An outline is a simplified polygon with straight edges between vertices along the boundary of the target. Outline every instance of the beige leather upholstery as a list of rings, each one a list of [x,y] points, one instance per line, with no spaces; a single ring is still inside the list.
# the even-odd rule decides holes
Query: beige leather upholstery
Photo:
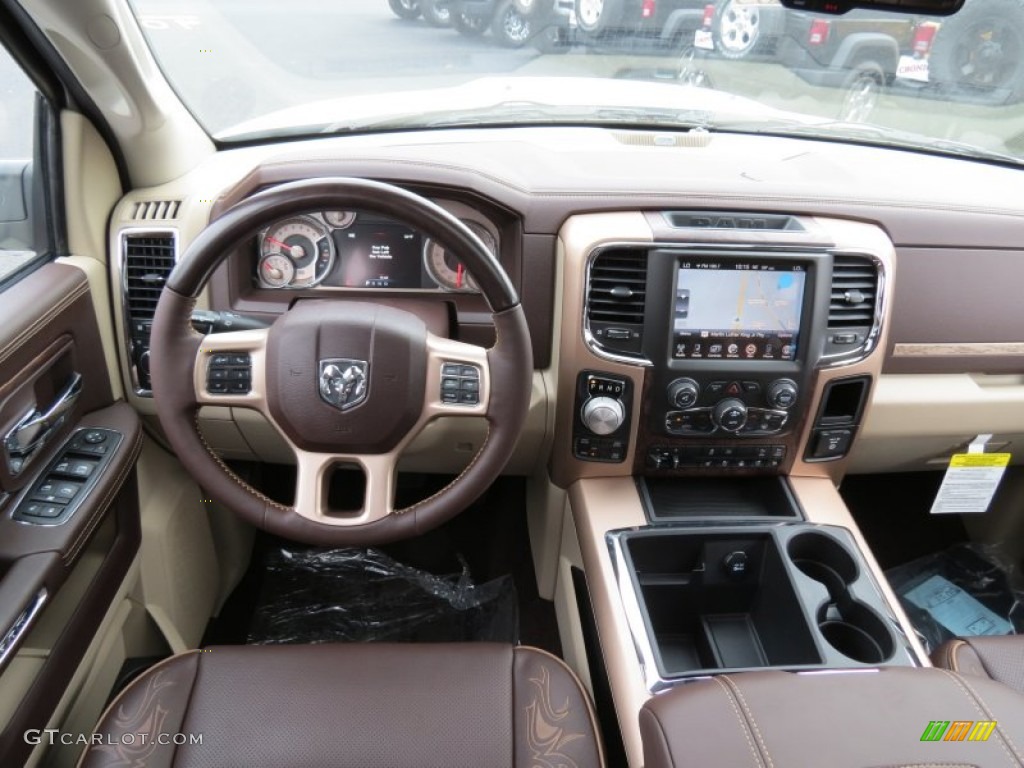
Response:
[[[126,688],[105,713],[97,729],[105,742],[87,749],[79,768],[142,766],[149,768],[237,768],[244,766],[327,768],[589,768],[604,765],[591,707],[576,678],[559,659],[536,649],[487,644],[363,644],[349,645],[217,647],[178,655],[152,668]],[[202,736],[202,744],[158,744],[177,733]]]
[[[950,641],[939,647],[932,655],[932,661],[936,666],[963,674],[990,678],[1024,693],[1024,635],[1007,635],[963,638]]]
[[[799,674],[775,671],[725,675],[681,686],[648,701],[639,714],[646,768],[771,768],[796,767],[860,768],[944,766],[956,767],[1024,766],[1024,696],[996,682],[932,668],[887,668],[880,670]],[[953,723],[998,722],[986,741],[921,741],[932,720]],[[954,734],[964,733],[964,726],[956,726]]]

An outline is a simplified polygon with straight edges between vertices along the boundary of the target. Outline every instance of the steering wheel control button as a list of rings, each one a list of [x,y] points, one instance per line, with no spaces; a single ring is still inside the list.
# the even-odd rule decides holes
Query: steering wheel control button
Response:
[[[468,365],[463,365],[450,362],[442,364],[441,397],[443,403],[466,405],[480,405],[480,400],[479,396],[481,375],[479,367]]]
[[[248,394],[251,390],[251,358],[249,354],[236,353],[211,355],[207,370],[207,391],[211,394]]]

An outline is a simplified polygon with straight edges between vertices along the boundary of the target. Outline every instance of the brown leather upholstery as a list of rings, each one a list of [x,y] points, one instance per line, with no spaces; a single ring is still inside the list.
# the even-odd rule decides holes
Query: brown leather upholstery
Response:
[[[1001,684],[931,668],[889,668],[851,672],[800,674],[781,672],[756,672],[722,676],[681,686],[648,701],[639,714],[646,768],[715,768],[827,766],[831,768],[860,768],[944,766],[1024,766],[1024,696]],[[931,721],[998,721],[987,741],[920,741]]]
[[[962,674],[990,678],[1024,693],[1024,636],[1020,635],[974,637],[952,640],[942,645],[932,654],[932,661],[936,666],[958,672]]]
[[[152,668],[126,688],[107,710],[97,729],[104,742],[87,749],[79,768],[142,766],[149,768],[234,768],[264,766],[289,768],[594,768],[603,765],[592,709],[577,680],[559,659],[536,649],[487,644],[408,645],[404,644],[218,647],[178,655]],[[203,744],[159,745],[156,734],[201,734]]]

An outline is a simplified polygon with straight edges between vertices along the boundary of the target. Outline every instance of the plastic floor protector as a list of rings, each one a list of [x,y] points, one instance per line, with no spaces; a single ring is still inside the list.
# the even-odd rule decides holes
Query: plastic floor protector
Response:
[[[439,576],[401,564],[379,551],[358,549],[298,549],[282,548],[269,554],[261,596],[249,630],[248,643],[263,644],[390,641],[395,642],[442,642],[483,641],[513,643],[518,642],[518,619],[516,591],[511,577],[505,576],[478,585],[473,582],[465,564],[461,573]]]
[[[1018,569],[1002,555],[996,547],[973,544],[959,544],[939,553],[918,559],[887,571],[886,576],[897,593],[927,650],[931,652],[945,641],[955,637],[1022,633],[1024,629],[1024,591]]]

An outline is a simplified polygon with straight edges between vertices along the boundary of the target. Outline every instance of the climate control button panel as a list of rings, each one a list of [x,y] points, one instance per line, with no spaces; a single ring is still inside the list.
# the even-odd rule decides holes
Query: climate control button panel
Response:
[[[764,382],[757,380],[713,380],[701,383],[689,376],[672,380],[667,389],[668,410],[664,412],[663,430],[666,435],[687,437],[716,436],[762,437],[781,433],[789,422],[791,409],[798,404],[799,392],[796,383],[789,379],[781,378]]]

